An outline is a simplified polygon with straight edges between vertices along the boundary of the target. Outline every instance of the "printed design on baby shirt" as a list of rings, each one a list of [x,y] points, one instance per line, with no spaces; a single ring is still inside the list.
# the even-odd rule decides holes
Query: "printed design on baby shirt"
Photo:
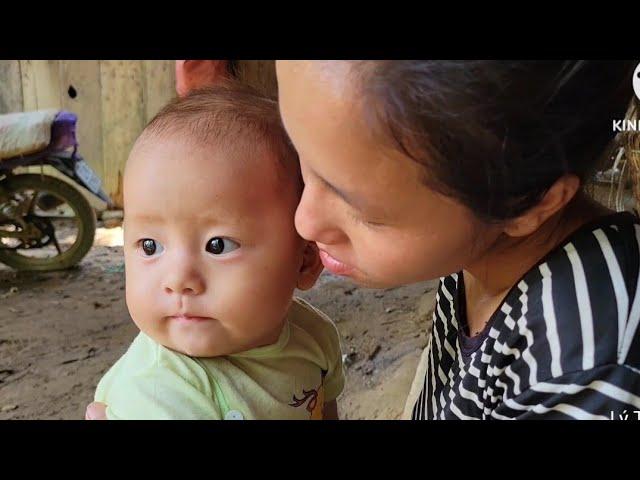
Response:
[[[321,384],[317,389],[303,390],[303,394],[301,398],[298,398],[294,393],[293,400],[289,405],[297,408],[306,404],[306,409],[310,414],[310,419],[315,420],[320,420],[323,418],[324,396],[324,378],[328,372],[325,370],[321,370]]]

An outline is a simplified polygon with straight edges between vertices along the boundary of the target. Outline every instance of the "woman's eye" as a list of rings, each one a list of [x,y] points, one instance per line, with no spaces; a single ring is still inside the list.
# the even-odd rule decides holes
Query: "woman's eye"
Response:
[[[384,226],[382,225],[384,224],[367,220],[366,220],[357,214],[351,212],[351,216],[356,223],[358,223],[367,227],[374,228]]]
[[[152,256],[156,254],[160,254],[165,248],[158,242],[152,239],[141,239],[140,242],[140,246],[145,256]]]
[[[237,249],[240,246],[235,242],[227,238],[219,237],[212,237],[207,243],[206,247],[206,251],[212,254],[217,255],[225,254]]]

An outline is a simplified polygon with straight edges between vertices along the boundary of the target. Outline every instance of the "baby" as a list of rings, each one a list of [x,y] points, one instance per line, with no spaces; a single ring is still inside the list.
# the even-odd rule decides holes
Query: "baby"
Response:
[[[325,315],[293,295],[295,289],[311,289],[323,269],[315,245],[300,238],[294,227],[294,215],[302,187],[296,153],[290,145],[280,122],[277,104],[244,87],[230,84],[195,92],[166,106],[146,127],[130,152],[124,178],[124,243],[127,307],[140,332],[128,350],[99,382],[94,400],[106,403],[108,419],[302,419],[337,418],[336,399],[344,385],[339,337],[335,327]]]

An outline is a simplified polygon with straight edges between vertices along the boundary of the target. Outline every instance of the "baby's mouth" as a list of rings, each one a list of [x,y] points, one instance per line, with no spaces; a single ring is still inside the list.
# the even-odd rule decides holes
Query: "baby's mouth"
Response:
[[[178,321],[187,322],[200,322],[213,320],[213,318],[209,317],[198,316],[187,313],[180,313],[178,314],[169,316],[168,318]]]

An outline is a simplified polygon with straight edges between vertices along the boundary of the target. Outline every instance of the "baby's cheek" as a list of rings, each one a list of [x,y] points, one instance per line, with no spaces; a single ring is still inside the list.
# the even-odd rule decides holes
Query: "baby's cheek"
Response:
[[[284,263],[279,265],[276,263],[264,266],[262,271],[258,272],[253,276],[253,280],[251,298],[255,301],[247,305],[248,309],[259,305],[263,316],[273,317],[270,320],[277,322],[281,319],[289,304],[295,288],[297,276],[295,273],[296,269],[291,264],[290,256]],[[269,323],[269,319],[265,318],[264,320]]]
[[[125,287],[126,295],[126,302],[131,318],[137,323],[140,317],[140,309],[144,299],[140,295],[139,289],[135,287],[135,283],[132,279],[128,277],[126,283],[126,289]]]
[[[274,293],[279,289],[278,280],[269,275],[265,275],[257,268],[238,275],[226,275],[223,282],[217,283],[211,290],[211,295],[216,299],[211,303],[215,305],[213,313],[224,323],[226,328],[239,337],[250,337],[259,336],[273,328],[273,303],[278,301],[277,297],[283,295]]]
[[[126,273],[125,286],[125,293],[127,306],[130,314],[133,319],[137,324],[144,321],[146,317],[151,316],[151,312],[156,303],[154,299],[156,293],[151,284],[151,279],[147,276],[141,274],[140,270],[136,268],[128,268]]]

